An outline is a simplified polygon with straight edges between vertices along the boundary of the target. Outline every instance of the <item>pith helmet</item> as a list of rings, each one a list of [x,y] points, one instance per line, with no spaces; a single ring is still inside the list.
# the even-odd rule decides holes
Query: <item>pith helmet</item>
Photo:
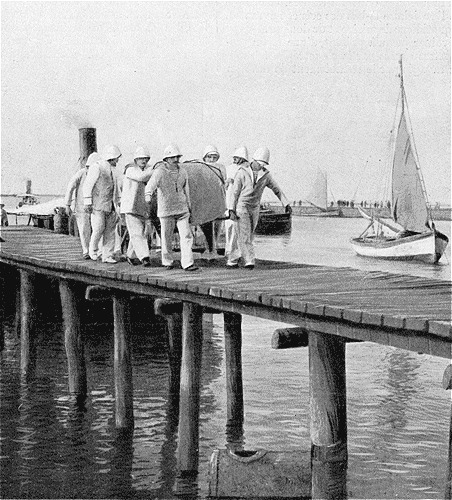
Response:
[[[182,156],[182,155],[179,148],[176,144],[169,144],[165,149],[163,155],[163,159],[174,157]]]
[[[233,157],[236,157],[244,159],[244,160],[248,161],[248,151],[246,146],[241,146],[234,152]]]
[[[96,152],[92,152],[88,157],[86,161],[86,166],[88,167],[92,165],[101,159],[100,155]]]
[[[209,154],[215,154],[219,157],[220,155],[216,146],[212,145],[207,145],[204,150],[203,157],[204,158]]]
[[[150,154],[148,149],[145,147],[138,147],[135,152],[133,158],[134,160],[140,158],[150,158]]]
[[[265,147],[261,147],[256,150],[252,158],[256,161],[261,161],[267,164],[269,164],[270,153],[269,149]]]
[[[110,160],[114,159],[119,158],[122,154],[118,147],[114,145],[110,145],[105,147],[103,151],[102,156],[104,160]]]

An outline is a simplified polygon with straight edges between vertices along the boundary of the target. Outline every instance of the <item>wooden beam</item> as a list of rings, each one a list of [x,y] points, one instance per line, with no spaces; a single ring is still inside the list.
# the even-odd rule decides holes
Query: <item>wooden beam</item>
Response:
[[[225,360],[226,364],[227,413],[228,425],[241,426],[243,423],[244,410],[243,407],[243,391],[242,368],[242,344],[241,315],[233,313],[224,313]]]
[[[165,317],[169,315],[176,314],[182,314],[183,304],[181,301],[171,299],[163,298],[159,298],[154,301],[154,311],[155,315],[159,316],[163,316]]]
[[[81,318],[80,310],[82,297],[79,283],[63,279],[59,283],[59,287],[62,309],[64,328],[65,344],[68,366],[68,372],[69,392],[82,397],[87,395],[87,380],[84,347],[82,335]]]
[[[334,336],[310,331],[309,338],[309,362],[310,384],[310,429],[313,460],[327,461],[334,460],[344,460],[347,456],[346,382],[345,361],[345,344],[343,340]]]
[[[115,291],[110,288],[94,285],[90,285],[86,287],[85,294],[85,300],[92,301],[100,301],[111,300]]]
[[[117,428],[131,428],[134,426],[133,403],[132,359],[131,355],[130,334],[130,330],[129,297],[124,294],[116,293],[113,297],[114,335],[114,368],[115,390],[115,422]]]
[[[4,275],[4,271],[3,267],[7,266],[0,266],[3,269],[0,269],[1,273],[0,274],[0,352],[4,351],[5,345],[5,339],[4,322],[6,303],[5,305],[6,293],[6,279]]]
[[[202,317],[202,307],[196,303],[183,302],[182,349],[180,396],[178,439],[178,467],[180,471],[196,471],[198,467],[199,425],[200,379],[201,373],[203,332]]]
[[[314,500],[332,500],[347,499],[347,460],[341,460],[343,461],[329,462],[312,461],[311,474],[312,472],[312,483],[311,498]]]
[[[275,349],[281,349],[303,347],[307,347],[309,344],[309,330],[302,327],[294,327],[292,328],[283,328],[275,330],[272,336],[271,343],[271,347]],[[359,340],[347,338],[343,338],[346,343],[362,342]]]
[[[20,273],[20,322],[21,328],[20,332],[21,340],[21,372],[24,377],[33,376],[36,366],[36,355],[37,349],[36,342],[35,319],[36,312],[35,309],[35,276],[31,273],[21,270]]]

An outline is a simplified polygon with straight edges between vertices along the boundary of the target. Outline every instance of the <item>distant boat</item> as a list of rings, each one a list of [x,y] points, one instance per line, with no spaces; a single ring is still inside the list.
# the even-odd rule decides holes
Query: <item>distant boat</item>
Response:
[[[299,214],[303,216],[328,217],[342,217],[342,209],[328,206],[328,190],[327,173],[319,169],[318,169],[312,190],[307,200],[309,204],[316,208],[316,210],[311,212],[303,212]]]
[[[449,241],[447,236],[436,230],[433,222],[413,137],[408,128],[409,120],[408,109],[403,81],[402,60],[400,58],[400,94],[401,111],[392,154],[392,190],[391,199],[392,221],[384,220],[372,213],[368,213],[358,207],[362,216],[370,220],[370,224],[360,236],[351,240],[352,247],[361,256],[385,259],[410,260],[418,260],[430,263],[435,263],[439,261]]]
[[[267,205],[262,205],[260,209],[259,220],[256,229],[256,234],[267,235],[274,235],[287,233],[291,231],[292,224],[291,215],[290,213],[280,212],[273,210]]]
[[[37,205],[39,202],[38,198],[34,195],[30,193],[26,193],[22,194],[15,195],[17,196],[15,197],[19,198],[18,205],[17,203],[17,208],[21,208],[22,206]]]

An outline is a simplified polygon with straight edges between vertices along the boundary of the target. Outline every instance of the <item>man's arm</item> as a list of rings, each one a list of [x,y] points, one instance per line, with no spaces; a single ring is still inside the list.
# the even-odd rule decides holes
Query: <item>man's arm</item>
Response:
[[[65,196],[64,201],[68,215],[71,210],[71,206],[73,198],[73,194],[75,190],[79,187],[83,173],[84,173],[84,169],[81,169],[73,175],[68,184]]]

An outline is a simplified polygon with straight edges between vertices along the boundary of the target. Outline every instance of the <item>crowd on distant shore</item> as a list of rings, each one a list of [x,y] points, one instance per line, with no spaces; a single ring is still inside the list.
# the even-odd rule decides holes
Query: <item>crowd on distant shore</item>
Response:
[[[153,165],[149,163],[151,155],[146,146],[137,148],[130,163],[125,166],[122,183],[115,172],[122,154],[117,146],[111,145],[104,148],[101,155],[94,151],[87,159],[86,164],[71,178],[66,191],[65,202],[68,215],[75,215],[84,259],[113,264],[125,259],[130,265],[152,266],[149,244],[149,223],[153,226],[161,241],[161,265],[170,270],[177,265],[173,252],[173,237],[176,226],[179,234],[181,268],[186,271],[197,271],[193,256],[192,202],[189,185],[190,162],[181,162],[182,154],[177,144],[171,144],[163,151],[162,160]],[[270,151],[265,147],[258,148],[250,159],[245,145],[240,147],[232,154],[232,163],[226,166],[218,162],[220,155],[216,147],[210,144],[205,149],[201,160],[195,160],[207,169],[214,170],[221,183],[221,196],[216,201],[221,208],[222,216],[200,225],[207,242],[209,258],[219,258],[216,242],[220,226],[224,224],[226,242],[225,246],[226,268],[237,269],[240,265],[247,269],[255,268],[254,234],[259,217],[260,202],[265,188],[270,188],[280,200],[287,212],[291,213],[290,203],[269,172]],[[129,240],[126,254],[121,256],[121,217],[125,222]]]

